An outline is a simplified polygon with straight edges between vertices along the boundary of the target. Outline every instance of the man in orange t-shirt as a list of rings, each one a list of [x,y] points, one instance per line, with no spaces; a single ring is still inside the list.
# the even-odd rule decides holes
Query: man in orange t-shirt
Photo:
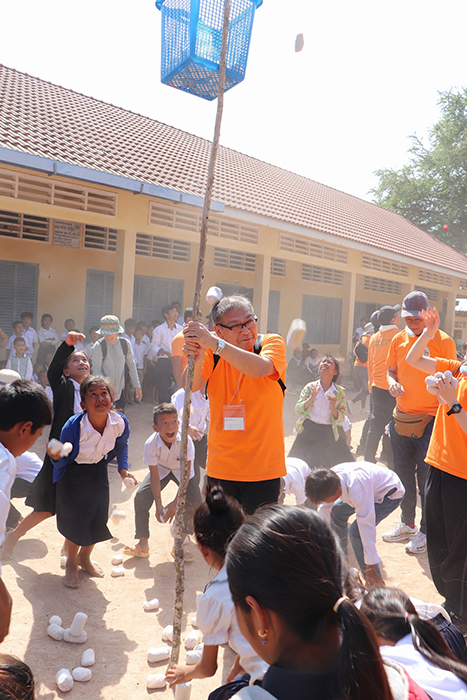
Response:
[[[433,428],[434,420],[438,407],[438,398],[426,390],[424,374],[407,363],[406,358],[409,351],[425,328],[425,322],[419,313],[429,308],[428,298],[423,292],[416,290],[404,297],[401,315],[405,320],[407,328],[393,337],[388,356],[388,381],[390,394],[396,398],[396,411],[401,411],[401,419],[409,420],[412,415],[415,420],[427,422],[421,437],[403,435],[398,432],[397,421],[393,418],[390,425],[390,432],[394,461],[394,469],[407,490],[401,505],[401,522],[392,530],[383,535],[383,540],[390,542],[409,541],[405,548],[408,553],[420,554],[426,551],[425,486],[428,465],[425,460]],[[456,359],[456,347],[454,341],[444,332],[437,330],[432,339],[426,339],[425,356]],[[422,514],[419,533],[415,523],[415,512],[417,496],[416,480],[421,500]],[[408,419],[403,414],[410,414]]]
[[[372,336],[369,347],[368,361],[369,388],[372,399],[372,408],[369,423],[368,433],[364,450],[364,461],[376,462],[376,453],[379,443],[385,432],[386,425],[390,422],[395,404],[395,399],[389,392],[389,387],[387,382],[388,354],[392,339],[399,331],[400,317],[399,313],[401,309],[400,305],[391,306],[386,304],[379,310],[378,315],[379,331]],[[383,451],[387,448],[383,437]],[[389,443],[389,437],[385,438]]]
[[[251,303],[241,295],[224,298],[213,307],[212,314],[216,335],[212,335],[202,324],[191,321],[184,330],[185,340],[184,353],[196,355],[193,390],[198,390],[207,380],[211,414],[208,438],[207,476],[210,483],[220,483],[228,494],[236,498],[249,514],[262,504],[277,502],[280,491],[280,478],[286,475],[284,442],[283,409],[286,366],[286,350],[284,340],[277,334],[265,334],[259,352],[255,352],[257,337],[256,317]],[[216,355],[219,359],[215,365]]]

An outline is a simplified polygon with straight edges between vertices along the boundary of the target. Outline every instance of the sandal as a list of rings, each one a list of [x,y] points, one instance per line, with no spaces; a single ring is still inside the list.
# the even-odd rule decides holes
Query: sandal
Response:
[[[183,551],[184,557],[184,561],[187,562],[193,562],[194,560],[194,555],[186,549],[184,547]],[[171,555],[175,560],[175,552],[173,548],[171,551]]]
[[[124,555],[136,557],[145,558],[149,557],[149,552],[146,552],[142,551],[141,546],[137,544],[133,546],[125,546],[123,552]]]

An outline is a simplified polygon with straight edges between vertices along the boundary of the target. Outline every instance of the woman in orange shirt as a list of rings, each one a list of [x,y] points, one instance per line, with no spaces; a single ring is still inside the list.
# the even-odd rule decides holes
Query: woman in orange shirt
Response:
[[[467,364],[462,361],[423,357],[427,339],[433,337],[439,326],[439,316],[436,309],[429,309],[420,313],[427,326],[408,353],[406,360],[411,365],[427,374],[444,373],[435,378],[435,389],[440,401],[426,458],[426,462],[430,465],[427,475],[425,494],[425,501],[427,528],[427,548],[431,574],[437,590],[446,598],[444,605],[457,625],[465,632],[467,628],[467,414],[463,407],[467,405]],[[446,374],[447,369],[452,373],[452,377]],[[459,382],[457,387],[453,378]]]

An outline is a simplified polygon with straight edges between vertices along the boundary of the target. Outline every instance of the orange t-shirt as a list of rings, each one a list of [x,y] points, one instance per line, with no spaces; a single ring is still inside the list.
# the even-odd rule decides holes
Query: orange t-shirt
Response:
[[[387,380],[388,354],[391,341],[394,336],[401,331],[395,327],[389,328],[383,331],[379,331],[372,336],[370,340],[368,361],[369,383],[369,390],[371,393],[371,387],[374,386],[388,391],[389,387]]]
[[[223,359],[221,354],[215,370],[212,350],[206,350],[202,368],[203,379],[209,380],[208,391],[210,406],[210,418],[206,472],[210,477],[235,481],[253,482],[278,478],[286,475],[285,460],[283,410],[284,399],[282,390],[277,380],[281,378],[284,384],[287,364],[285,342],[281,336],[274,334],[266,334],[263,339],[260,355],[273,361],[275,371],[270,376],[255,378],[246,375],[235,368]],[[245,430],[224,430],[224,405],[234,405],[243,404],[245,408]]]
[[[397,406],[401,411],[411,414],[429,414],[435,416],[439,405],[437,397],[429,393],[426,388],[425,381],[426,374],[408,364],[405,359],[411,347],[417,340],[417,336],[409,336],[405,330],[395,335],[391,342],[387,362],[388,367],[396,366],[399,383],[403,386],[404,392],[401,397],[397,398]],[[442,331],[438,330],[432,340],[428,340],[425,350],[424,355],[434,358],[445,358],[451,360],[456,360],[456,347],[452,338]]]
[[[183,353],[184,339],[184,335],[182,330],[172,339],[171,352],[172,350],[172,357],[181,357],[181,372],[183,372],[185,368],[188,363],[188,357]]]
[[[368,348],[371,338],[371,336],[367,334],[363,334],[359,340],[356,344],[354,348],[358,345],[358,342],[360,342]],[[355,354],[354,366],[362,366],[366,367],[368,364],[368,360],[364,363],[360,361],[356,355]]]
[[[460,478],[467,479],[467,435],[460,426],[454,414],[447,416],[449,408],[446,404],[439,404],[438,410],[434,424],[433,430],[425,461],[438,469]],[[457,392],[457,400],[466,410],[467,404],[467,376],[459,369],[465,363],[455,360],[449,360],[437,358],[436,370],[443,372],[449,369],[459,381]]]

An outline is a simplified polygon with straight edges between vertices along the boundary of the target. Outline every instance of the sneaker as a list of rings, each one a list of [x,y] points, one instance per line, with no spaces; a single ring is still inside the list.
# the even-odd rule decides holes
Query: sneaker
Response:
[[[405,551],[410,554],[416,554],[416,555],[425,553],[427,549],[426,536],[423,532],[419,532],[410,542],[405,545]]]
[[[383,541],[388,542],[398,542],[407,540],[412,538],[416,536],[419,529],[415,526],[410,526],[401,522],[391,530],[383,534],[382,537]]]

